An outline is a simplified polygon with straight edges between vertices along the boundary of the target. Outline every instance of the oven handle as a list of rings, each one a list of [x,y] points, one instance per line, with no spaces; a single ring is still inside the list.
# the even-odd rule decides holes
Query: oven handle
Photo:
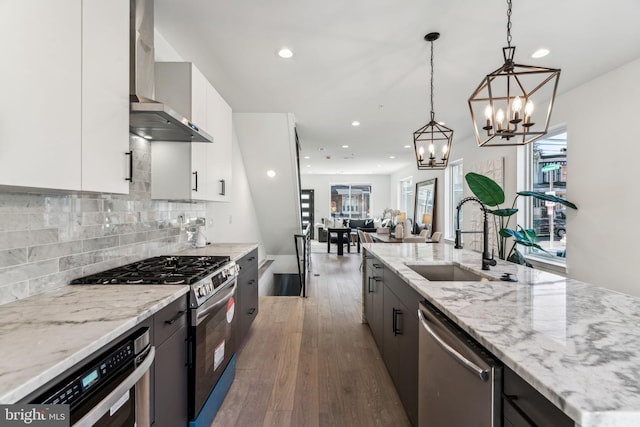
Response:
[[[216,296],[207,301],[206,301],[204,305],[196,309],[196,315],[194,320],[196,326],[200,324],[204,318],[208,316],[210,312],[218,308],[222,305],[226,303],[236,290],[237,285],[237,281],[235,278],[232,280],[233,284],[230,288],[229,286],[229,291],[224,294],[224,296]]]
[[[155,356],[155,347],[151,347],[146,357],[142,363],[123,381],[99,403],[77,422],[72,427],[89,427],[94,425],[103,415],[107,413],[114,404],[127,392],[134,387],[139,380],[149,371],[150,367],[154,360]]]

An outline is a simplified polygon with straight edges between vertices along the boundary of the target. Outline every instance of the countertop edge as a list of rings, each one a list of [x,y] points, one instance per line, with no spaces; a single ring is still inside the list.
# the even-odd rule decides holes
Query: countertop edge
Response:
[[[137,315],[120,324],[108,333],[101,336],[101,337],[74,353],[69,355],[59,362],[8,392],[0,396],[0,404],[10,404],[18,402],[35,392],[41,387],[92,355],[96,352],[153,315],[179,298],[188,293],[190,287],[186,286],[176,287],[174,293],[157,301],[150,306],[146,308]]]

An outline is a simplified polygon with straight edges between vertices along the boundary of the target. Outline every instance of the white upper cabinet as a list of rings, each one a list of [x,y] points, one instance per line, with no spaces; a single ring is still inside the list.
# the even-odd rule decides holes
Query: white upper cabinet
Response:
[[[0,69],[0,181],[0,185],[78,191],[128,192],[126,152],[128,148],[128,50],[129,2],[124,0],[29,0],[5,0],[0,3],[0,33],[4,64]]]
[[[129,1],[117,0],[83,0],[82,71],[82,189],[86,191],[128,193],[130,185],[126,179],[134,172],[129,169],[129,158],[125,155],[129,146],[129,16],[130,12]]]
[[[231,176],[231,140],[232,118],[231,109],[193,64],[185,62],[157,62],[155,68],[155,99],[166,103],[214,138],[212,143],[160,142],[152,142],[152,172],[151,193],[153,199],[228,201]]]
[[[214,143],[210,150],[210,161],[208,165],[209,170],[208,177],[211,181],[215,189],[210,200],[227,202],[231,201],[232,159],[232,109],[213,87],[209,86],[207,93],[207,124],[211,123],[211,131],[214,138]]]
[[[81,190],[81,2],[77,0],[50,1],[46,0],[7,0],[0,2],[0,38],[2,45],[3,64],[0,69],[0,185]]]

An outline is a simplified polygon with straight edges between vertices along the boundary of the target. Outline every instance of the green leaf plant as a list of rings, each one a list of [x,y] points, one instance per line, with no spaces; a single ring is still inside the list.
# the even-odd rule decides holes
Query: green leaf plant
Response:
[[[528,229],[516,224],[515,228],[509,228],[510,219],[519,211],[516,207],[518,196],[529,197],[545,201],[558,203],[567,207],[578,210],[576,205],[562,198],[540,192],[524,191],[517,192],[510,209],[501,206],[505,201],[505,195],[503,189],[492,179],[480,174],[470,172],[465,175],[465,179],[472,193],[490,208],[487,212],[494,216],[494,225],[496,230],[498,253],[499,258],[520,264],[527,264],[524,255],[517,249],[517,245],[535,248],[547,252],[537,242],[537,237],[534,229]],[[507,244],[512,243],[508,253],[506,250]]]

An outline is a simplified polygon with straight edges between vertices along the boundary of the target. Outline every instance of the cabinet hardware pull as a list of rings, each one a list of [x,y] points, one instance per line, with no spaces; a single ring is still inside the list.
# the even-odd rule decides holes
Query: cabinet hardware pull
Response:
[[[124,179],[126,180],[124,181],[128,181],[132,183],[133,183],[133,152],[132,150],[130,151],[125,153],[126,156],[129,156],[129,177]]]
[[[224,196],[226,193],[226,183],[224,179],[219,181],[221,184],[221,192],[218,194]]]
[[[255,312],[255,308],[251,308],[250,310],[249,308],[248,314],[253,314]]]
[[[468,369],[478,375],[481,381],[487,381],[490,376],[488,371],[483,369],[473,362],[469,360],[448,344],[439,336],[435,332],[427,323],[427,319],[419,308],[417,312],[420,322],[426,331],[451,357],[455,359]]]
[[[255,283],[255,279],[250,280],[247,284],[248,285],[253,285]]]
[[[195,188],[191,189],[195,192],[199,191],[198,190],[198,171],[195,171],[192,173],[195,177]]]
[[[527,422],[529,426],[535,427],[536,425],[534,421],[524,412],[516,402],[518,400],[518,396],[514,395],[508,395],[502,392],[502,397],[521,417]]]
[[[397,317],[398,315],[402,315],[402,311],[398,309],[393,308],[393,330],[394,336],[401,335],[403,335],[398,327],[398,322]]]
[[[174,317],[168,320],[165,320],[164,324],[170,325],[174,323],[187,312],[185,311],[179,311]]]
[[[371,288],[371,282],[373,278],[374,277],[369,277],[368,280],[368,293],[373,293],[373,290]]]
[[[373,264],[372,263],[373,267],[377,269],[382,268],[382,265],[374,263]]]

